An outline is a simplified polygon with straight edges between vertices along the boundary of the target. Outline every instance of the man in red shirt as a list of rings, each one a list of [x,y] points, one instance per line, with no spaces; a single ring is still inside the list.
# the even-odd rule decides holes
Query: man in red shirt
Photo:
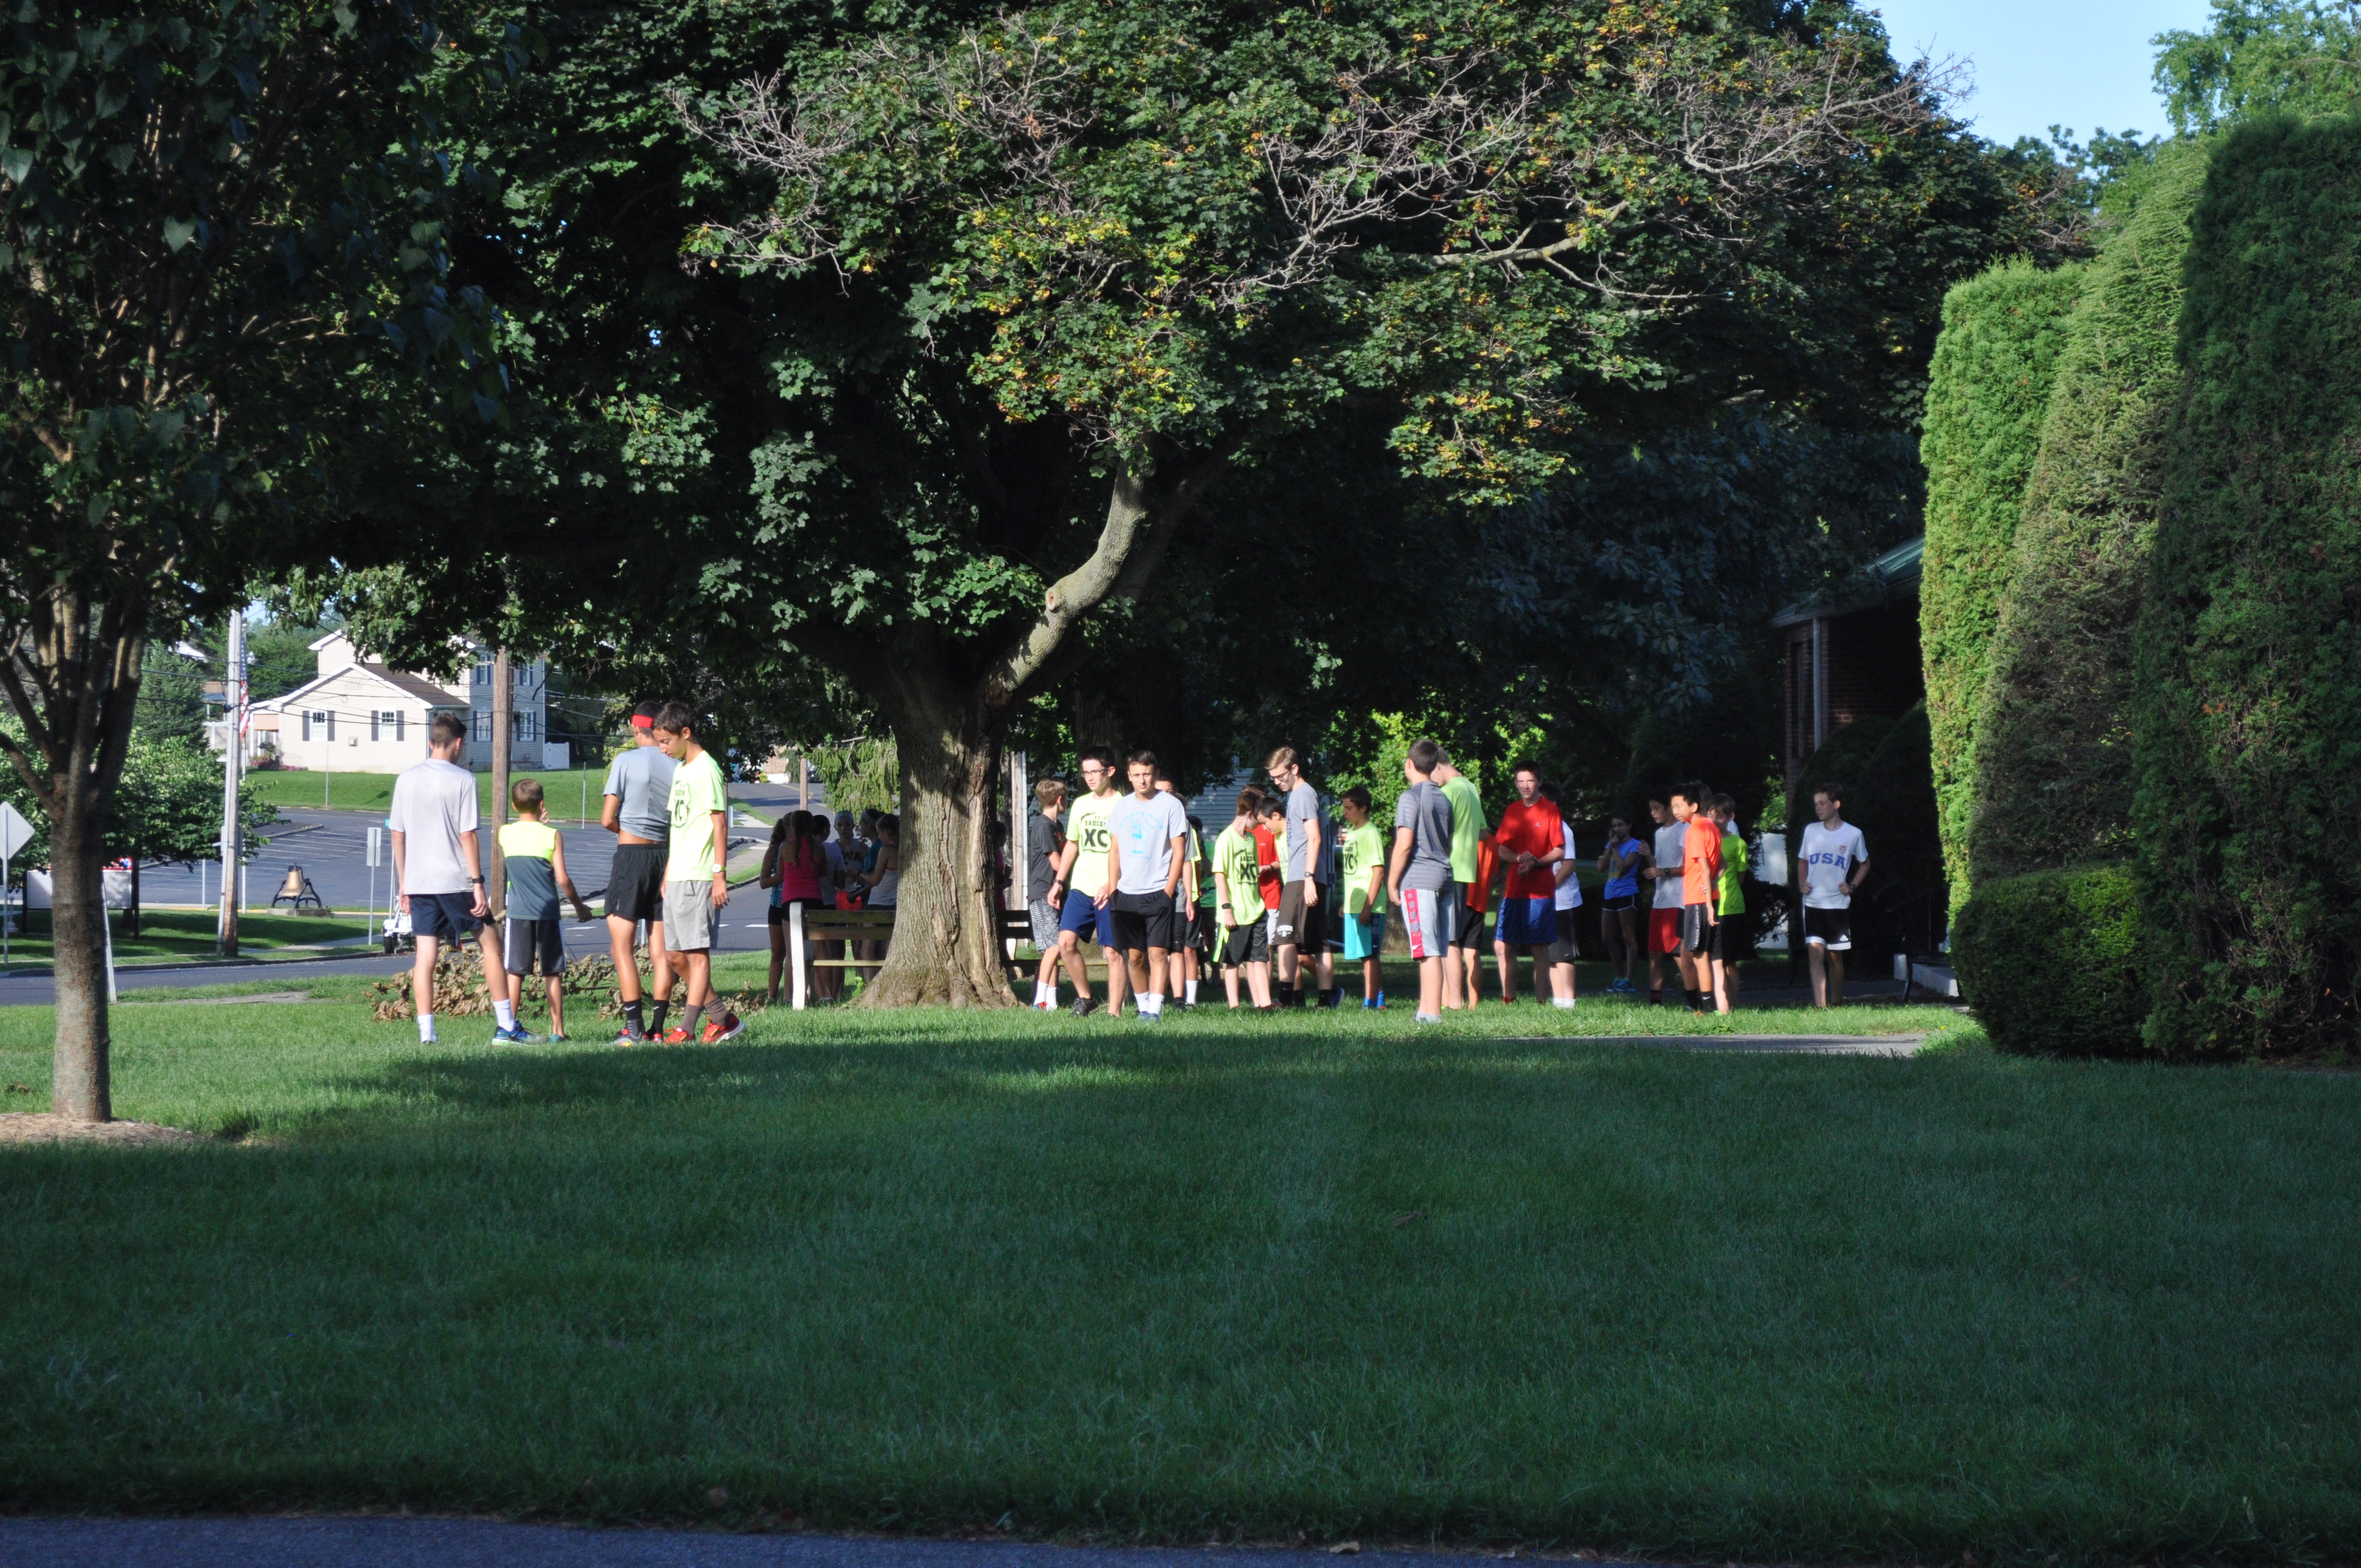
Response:
[[[1720,830],[1706,812],[1709,795],[1704,784],[1693,783],[1675,786],[1668,805],[1676,821],[1684,825],[1682,872],[1681,943],[1676,958],[1688,1006],[1694,1014],[1703,1016],[1705,997],[1710,991],[1710,955],[1716,922],[1715,901],[1721,870]]]
[[[1550,951],[1555,941],[1554,865],[1563,856],[1563,836],[1559,808],[1541,794],[1541,781],[1533,765],[1519,764],[1513,773],[1516,798],[1507,807],[1493,838],[1499,858],[1507,866],[1507,882],[1496,923],[1495,951],[1503,1003],[1515,1001],[1516,948],[1524,948],[1533,965],[1533,992],[1537,1001],[1549,992]]]

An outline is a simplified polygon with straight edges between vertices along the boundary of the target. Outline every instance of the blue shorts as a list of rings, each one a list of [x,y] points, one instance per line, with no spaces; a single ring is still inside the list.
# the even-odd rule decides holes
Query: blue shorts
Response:
[[[1070,890],[1066,895],[1060,923],[1060,932],[1077,932],[1079,939],[1092,941],[1104,948],[1114,947],[1115,940],[1112,908],[1094,905],[1093,895],[1080,890]]]
[[[1554,901],[1551,896],[1503,899],[1499,909],[1494,940],[1513,947],[1548,947],[1557,940]]]
[[[477,934],[485,921],[473,914],[474,894],[467,893],[410,894],[412,935],[457,943]]]
[[[1343,920],[1343,956],[1348,962],[1379,957],[1383,947],[1386,916],[1380,913],[1345,916]]]

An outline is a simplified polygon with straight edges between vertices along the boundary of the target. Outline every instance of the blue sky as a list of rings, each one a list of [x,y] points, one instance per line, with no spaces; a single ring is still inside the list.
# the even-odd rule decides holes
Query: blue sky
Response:
[[[2024,135],[2046,137],[2048,125],[2063,124],[2086,139],[2094,126],[2160,134],[2167,126],[2150,81],[2153,35],[2168,28],[2202,29],[2211,8],[2205,0],[1855,0],[1882,15],[1897,58],[1906,60],[1920,53],[1964,58],[1971,63],[1977,91],[1960,108],[1980,134],[2005,144]]]

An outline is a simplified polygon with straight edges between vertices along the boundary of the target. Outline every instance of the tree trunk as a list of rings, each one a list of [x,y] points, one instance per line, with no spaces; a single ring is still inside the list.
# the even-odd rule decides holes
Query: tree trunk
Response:
[[[963,702],[894,704],[888,710],[901,766],[900,880],[893,941],[884,965],[858,999],[860,1006],[931,1005],[1014,1007],[993,906],[993,795],[1001,751],[998,729],[972,699]]]
[[[98,1123],[111,1119],[102,834],[106,806],[97,789],[84,783],[63,790],[50,825],[54,979],[57,1010],[53,1049],[52,1111],[60,1116]]]

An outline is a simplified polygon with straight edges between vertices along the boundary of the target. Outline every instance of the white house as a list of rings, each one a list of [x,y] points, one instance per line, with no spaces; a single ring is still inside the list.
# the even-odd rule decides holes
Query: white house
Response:
[[[425,758],[428,723],[438,711],[458,714],[468,724],[468,740],[461,760],[472,768],[489,769],[491,762],[491,659],[483,652],[462,683],[450,685],[361,658],[344,632],[331,632],[311,644],[319,672],[313,680],[280,696],[252,704],[248,756],[272,751],[289,768],[391,773]],[[545,754],[547,673],[545,660],[514,666],[515,696],[511,718],[513,763],[526,768],[554,765]]]

